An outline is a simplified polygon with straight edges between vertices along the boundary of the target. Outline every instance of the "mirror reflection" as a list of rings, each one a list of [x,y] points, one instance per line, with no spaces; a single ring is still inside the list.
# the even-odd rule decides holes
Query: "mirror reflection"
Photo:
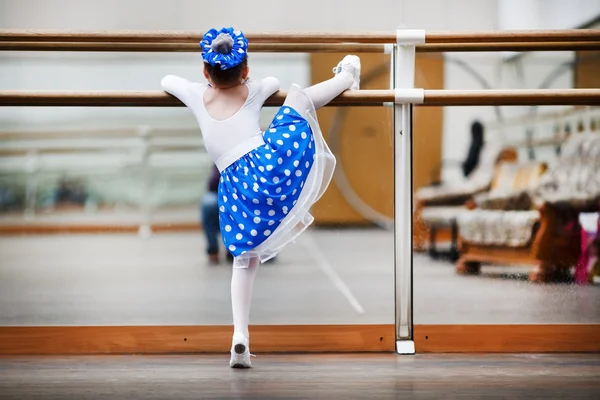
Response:
[[[210,325],[231,323],[232,258],[219,233],[217,194],[218,172],[208,156],[200,129],[192,113],[184,108],[0,108],[0,233],[0,325]],[[329,189],[311,211],[316,221],[299,239],[260,267],[254,287],[251,324],[392,324],[394,316],[392,246],[393,189],[392,182],[392,110],[388,107],[324,108],[317,112],[322,131],[338,163]],[[59,59],[46,54],[20,53],[17,58],[4,58],[0,68],[22,77],[10,82],[3,77],[3,87],[15,89],[91,90],[95,88],[160,90],[161,76],[173,73],[193,81],[205,82],[196,54],[117,54],[71,54]],[[304,87],[333,77],[332,69],[345,54],[253,54],[251,80],[275,75],[285,90],[293,81]],[[389,88],[389,56],[368,53],[362,57],[362,88],[382,89]],[[261,130],[267,129],[278,108],[263,108],[260,119]],[[57,76],[51,83],[35,72],[43,69]],[[133,82],[122,83],[121,76],[131,70]]]
[[[600,293],[598,289],[598,211],[600,196],[600,152],[600,109],[596,107],[528,107],[448,107],[444,108],[444,121],[453,132],[444,130],[443,149],[434,168],[415,163],[416,174],[428,175],[425,185],[415,181],[414,208],[414,224],[415,324],[510,324],[599,323]],[[464,82],[446,82],[449,89],[522,88],[576,88],[597,87],[597,74],[589,72],[594,64],[598,69],[598,56],[593,52],[495,54],[496,63],[491,63],[484,55],[454,54],[446,57],[447,77],[463,74]],[[502,75],[495,74],[493,68],[500,68]]]

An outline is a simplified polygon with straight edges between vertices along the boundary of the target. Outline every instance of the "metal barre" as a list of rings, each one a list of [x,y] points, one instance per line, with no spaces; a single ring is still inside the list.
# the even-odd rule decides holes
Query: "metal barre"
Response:
[[[196,31],[86,31],[20,30],[0,30],[0,41],[25,42],[155,42],[200,42],[204,32]],[[511,42],[557,42],[580,41],[600,41],[600,30],[588,29],[572,29],[570,30],[541,30],[466,32],[426,32],[425,43],[488,43]],[[356,33],[286,31],[288,32],[272,32],[250,33],[246,35],[251,43],[286,43],[290,44],[307,43],[368,43],[375,44],[396,43],[396,32],[360,32]]]
[[[474,106],[497,105],[600,105],[600,89],[582,89],[542,90],[532,89],[530,90],[424,90],[424,102],[418,105],[433,106]],[[53,91],[0,91],[0,106],[22,106],[97,107],[170,107],[185,106],[178,99],[162,91],[135,91],[122,92],[113,91],[91,92]],[[395,103],[395,90],[359,90],[357,91],[347,91],[333,100],[328,106],[380,106],[386,103]],[[265,106],[280,106],[285,98],[287,92],[279,91],[265,102]]]
[[[155,43],[133,42],[32,42],[9,41],[0,41],[0,51],[71,51],[94,52],[200,52],[201,50],[196,42],[161,42]],[[577,42],[535,42],[529,43],[511,42],[489,43],[463,43],[459,44],[447,43],[440,43],[417,45],[415,51],[423,53],[460,52],[514,51],[541,51],[600,50],[600,41],[579,41]],[[277,53],[385,53],[385,44],[328,43],[300,43],[296,44],[280,43],[250,43],[249,52]]]

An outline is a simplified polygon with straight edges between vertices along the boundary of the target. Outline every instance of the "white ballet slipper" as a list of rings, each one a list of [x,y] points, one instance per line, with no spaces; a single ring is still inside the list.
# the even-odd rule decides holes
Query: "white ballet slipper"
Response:
[[[339,62],[337,66],[333,68],[333,71],[336,75],[343,71],[349,72],[353,79],[353,84],[351,85],[350,90],[359,90],[360,86],[360,77],[361,65],[360,58],[355,55],[346,55],[343,60]]]
[[[243,334],[239,333],[234,333],[231,350],[230,368],[251,368],[251,363],[250,359],[252,355],[250,354],[249,347],[249,340]]]

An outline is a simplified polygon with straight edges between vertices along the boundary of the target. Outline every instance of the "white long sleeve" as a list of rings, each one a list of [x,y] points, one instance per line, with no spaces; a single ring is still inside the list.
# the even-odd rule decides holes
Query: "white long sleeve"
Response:
[[[268,77],[260,80],[260,95],[263,102],[280,89],[280,81],[273,77]]]
[[[166,75],[161,81],[162,88],[168,93],[176,97],[188,107],[194,109],[198,100],[203,98],[198,98],[198,94],[202,91],[205,85],[198,83],[194,83],[180,77],[172,75]]]
[[[209,86],[205,83],[195,83],[174,75],[167,75],[161,81],[161,86],[166,92],[176,97],[186,105],[194,114],[200,126],[206,148],[211,158],[215,162],[235,148],[239,144],[248,140],[261,133],[259,121],[262,107],[266,99],[279,90],[280,84],[276,78],[270,77],[257,81],[249,80],[246,84],[248,88],[248,96],[242,108],[231,117],[224,120],[214,120],[207,111],[204,104],[204,94]]]

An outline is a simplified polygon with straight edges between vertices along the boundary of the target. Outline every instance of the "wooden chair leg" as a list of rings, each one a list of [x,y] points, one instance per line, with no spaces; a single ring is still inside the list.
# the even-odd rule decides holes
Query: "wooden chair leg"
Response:
[[[549,275],[548,270],[548,266],[546,265],[542,262],[540,262],[534,269],[534,270],[529,273],[529,280],[530,282],[541,283],[548,282]]]
[[[458,226],[456,221],[454,220],[451,224],[451,245],[449,257],[451,262],[455,263],[459,258],[460,257],[458,249]]]
[[[437,229],[433,224],[430,228],[429,250],[429,255],[432,259],[436,259],[437,260],[439,255],[436,248],[436,233]]]
[[[413,224],[413,251],[420,253],[428,251],[427,243],[427,239],[429,228],[421,221],[416,219],[417,217],[415,215],[415,220]]]
[[[461,259],[458,260],[456,267],[456,272],[460,274],[467,275],[478,275],[480,272],[481,267],[481,263],[479,262],[472,261],[468,261]]]
[[[596,277],[600,278],[600,258],[597,258],[588,276],[588,281],[591,285],[595,283],[595,279]]]
[[[548,283],[561,282],[563,283],[572,281],[572,277],[570,271],[570,267],[566,265],[558,265],[550,263],[545,261],[541,261],[532,272],[529,273],[529,281],[537,283]]]

